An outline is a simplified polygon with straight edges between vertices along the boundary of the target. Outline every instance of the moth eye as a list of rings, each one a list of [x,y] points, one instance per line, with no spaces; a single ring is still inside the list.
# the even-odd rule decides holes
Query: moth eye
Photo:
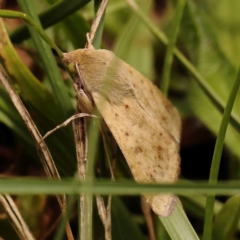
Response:
[[[72,73],[76,73],[77,72],[76,69],[74,62],[72,62],[67,65],[67,66],[70,72]]]

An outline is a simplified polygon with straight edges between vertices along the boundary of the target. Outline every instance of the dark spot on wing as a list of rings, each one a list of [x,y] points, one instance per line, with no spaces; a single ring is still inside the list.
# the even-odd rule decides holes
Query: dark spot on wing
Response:
[[[125,107],[127,110],[129,107],[129,105],[126,104]]]
[[[162,167],[159,163],[157,166],[161,169],[162,169]]]
[[[142,148],[138,146],[136,147],[135,148],[135,153],[137,154],[143,152]]]
[[[158,151],[162,151],[162,147],[160,146],[158,146],[157,149]]]
[[[150,178],[153,179],[154,179],[153,175],[151,174],[150,173]]]
[[[124,133],[126,134],[124,135],[129,136],[129,133],[127,132]]]

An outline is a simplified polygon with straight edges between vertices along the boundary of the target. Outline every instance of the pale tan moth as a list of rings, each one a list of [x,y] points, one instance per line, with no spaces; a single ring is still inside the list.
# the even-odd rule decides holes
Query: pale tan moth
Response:
[[[113,135],[126,159],[129,166],[136,181],[149,183],[153,182],[164,183],[168,183],[175,182],[178,178],[180,167],[179,146],[181,127],[181,120],[177,110],[166,97],[162,94],[158,88],[136,70],[118,58],[111,52],[107,50],[81,49],[63,54],[63,61],[75,75],[75,79],[74,86],[77,93],[78,105],[81,111],[85,113],[93,113],[95,106]],[[177,197],[171,194],[161,194],[144,196],[152,209],[157,215],[164,216],[168,216],[173,211]]]

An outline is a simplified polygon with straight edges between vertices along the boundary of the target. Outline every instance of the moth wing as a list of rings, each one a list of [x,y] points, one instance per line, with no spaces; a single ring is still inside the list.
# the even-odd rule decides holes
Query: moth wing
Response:
[[[173,182],[177,180],[180,169],[179,146],[163,125],[159,124],[158,120],[146,113],[146,112],[133,97],[123,98],[123,101],[119,104],[112,104],[104,99],[98,92],[93,92],[92,95],[95,103],[102,116],[117,142],[126,159],[136,181],[141,182],[156,182],[160,183],[167,182]],[[162,216],[168,216],[173,210],[177,198],[173,195],[169,194],[161,194],[157,195],[149,195],[145,196],[147,201],[150,205],[155,213]]]
[[[132,77],[131,78],[132,84],[136,91],[135,93],[138,100],[141,106],[153,117],[158,120],[161,124],[165,126],[168,131],[180,142],[181,128],[181,119],[177,110],[172,104],[156,86],[149,80],[125,62],[122,62],[125,66],[129,73]]]

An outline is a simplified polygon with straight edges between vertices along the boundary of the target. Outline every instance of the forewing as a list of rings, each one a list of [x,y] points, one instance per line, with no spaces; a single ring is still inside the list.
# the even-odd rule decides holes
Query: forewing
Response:
[[[113,104],[107,101],[97,92],[93,92],[92,94],[95,103],[102,116],[117,142],[126,159],[134,177],[139,182],[173,182],[177,180],[180,171],[179,146],[163,125],[159,123],[159,119],[157,119],[150,114],[150,115],[141,107],[136,99],[131,97],[125,97],[121,103],[117,104]],[[168,216],[171,212],[175,204],[176,197],[170,194],[160,194],[162,195],[145,196],[148,202],[156,214],[163,216]]]
[[[131,80],[134,87],[136,91],[136,96],[139,102],[144,109],[161,124],[164,125],[171,135],[172,134],[180,143],[181,127],[181,119],[177,110],[172,104],[160,91],[153,83],[125,62],[122,62],[125,66],[131,76]]]

